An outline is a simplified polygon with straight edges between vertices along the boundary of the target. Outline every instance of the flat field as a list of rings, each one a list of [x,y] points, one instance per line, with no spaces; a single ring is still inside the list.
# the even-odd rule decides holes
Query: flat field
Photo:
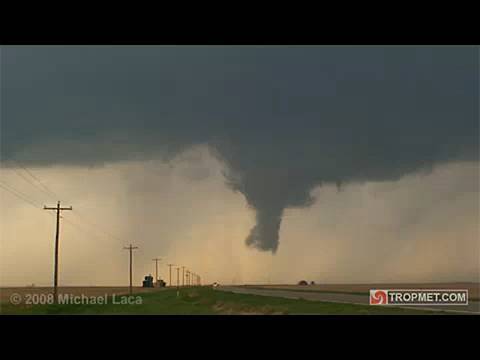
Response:
[[[209,287],[181,288],[177,296],[177,289],[152,289],[136,292],[134,298],[141,298],[141,304],[114,304],[111,296],[106,304],[84,304],[30,305],[21,304],[15,305],[8,302],[1,303],[0,314],[75,314],[79,315],[86,314],[134,314],[138,315],[159,314],[204,315],[269,315],[304,314],[359,314],[371,315],[380,314],[432,314],[436,312],[405,309],[401,308],[374,307],[366,305],[346,304],[298,299],[290,299],[272,296],[264,296],[249,294],[240,294],[223,291]],[[98,294],[100,289],[95,289],[89,294]],[[79,290],[81,294],[86,295],[83,290]],[[112,292],[120,288],[111,288]]]

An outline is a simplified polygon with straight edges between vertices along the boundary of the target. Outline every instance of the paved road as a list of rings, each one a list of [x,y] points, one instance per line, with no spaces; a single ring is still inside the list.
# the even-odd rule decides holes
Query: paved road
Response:
[[[297,299],[302,299],[315,301],[319,301],[341,303],[348,303],[366,305],[370,304],[368,295],[347,294],[331,293],[321,293],[301,291],[283,290],[274,290],[245,287],[235,286],[220,286],[218,290],[244,294],[249,294]],[[456,305],[420,306],[408,306],[408,308],[422,310],[432,310],[437,311],[442,310],[454,313],[461,313],[480,314],[480,302],[476,301],[474,302],[470,302],[469,305]]]

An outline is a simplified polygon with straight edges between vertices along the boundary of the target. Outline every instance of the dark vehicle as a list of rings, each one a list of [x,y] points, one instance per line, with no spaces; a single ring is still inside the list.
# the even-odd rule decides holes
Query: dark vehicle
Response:
[[[144,277],[146,278],[143,281],[143,287],[153,288],[154,286],[153,280],[153,276],[149,275]]]

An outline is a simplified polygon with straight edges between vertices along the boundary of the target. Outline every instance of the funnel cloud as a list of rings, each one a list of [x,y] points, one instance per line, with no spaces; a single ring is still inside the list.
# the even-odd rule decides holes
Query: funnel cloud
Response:
[[[4,166],[9,166],[9,159],[16,159],[33,166],[97,166],[126,160],[171,159],[180,153],[197,145],[207,145],[211,152],[224,166],[225,183],[234,191],[241,193],[255,213],[256,223],[246,236],[246,244],[259,250],[275,252],[278,248],[282,217],[286,209],[308,207],[315,202],[311,192],[323,184],[342,186],[349,183],[397,180],[411,173],[431,171],[436,165],[452,162],[478,161],[478,143],[479,53],[476,47],[2,47],[1,52],[1,152]]]

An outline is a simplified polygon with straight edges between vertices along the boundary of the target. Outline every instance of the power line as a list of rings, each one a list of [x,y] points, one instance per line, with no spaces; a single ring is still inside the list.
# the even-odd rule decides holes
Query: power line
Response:
[[[113,235],[95,223],[89,220],[77,210],[72,213],[80,220],[79,223],[72,222],[71,220],[61,217],[65,222],[83,232],[88,236],[92,235],[98,238],[98,234],[122,241],[119,237]],[[12,167],[13,171],[36,190],[41,192],[51,198],[61,198],[60,196],[45,185],[38,176],[34,175],[32,171],[29,170],[24,166],[15,160],[11,159],[18,167],[24,170],[30,177],[29,179],[16,168]],[[7,184],[0,182],[0,187],[15,196],[21,200],[38,209],[41,208],[37,203],[28,196],[19,191]],[[55,282],[57,282],[58,275],[58,269],[56,267]],[[56,240],[56,256],[58,256],[58,246]],[[54,292],[55,299],[58,293]],[[60,216],[58,215],[57,221],[59,221]],[[86,227],[85,224],[89,225],[90,228]],[[91,230],[98,230],[95,232],[89,231]],[[49,213],[49,215],[54,216],[53,214]],[[172,285],[171,279],[169,284]]]
[[[44,188],[46,192],[51,194],[54,198],[61,198],[56,193],[51,190],[37,177],[30,171],[25,167],[20,164],[19,164],[21,168],[25,170],[28,174],[40,184],[42,188]]]
[[[57,199],[61,197],[60,196],[48,188],[39,178],[39,177],[34,175],[31,170],[29,170],[18,161],[11,158],[8,159],[11,161],[19,167],[23,169],[32,179],[38,183],[40,187],[39,187],[33,183],[25,177],[20,173],[19,173],[15,167],[11,168],[26,181],[35,186],[50,197],[53,197],[53,199]]]
[[[41,207],[30,200],[27,199],[29,198],[25,196],[25,197],[20,194],[23,194],[11,186],[7,184],[0,182],[0,188],[1,188],[9,192],[13,195],[15,196],[29,205],[32,206],[36,209],[41,209]],[[50,213],[45,213],[50,216],[54,216],[54,215]]]
[[[10,158],[11,162],[12,161],[24,170],[35,180],[44,188],[40,189],[37,185],[36,188],[42,191],[50,196],[52,196],[56,199],[63,198],[51,190],[40,180],[38,176],[35,176],[32,172],[15,160]],[[106,235],[116,239],[122,240],[108,232],[89,220],[79,213],[78,209],[73,212],[74,214],[90,226],[93,227],[102,232]],[[30,182],[22,176],[26,181],[35,186],[35,183]],[[22,174],[18,173],[20,176]]]
[[[0,181],[0,188],[1,188],[9,192],[13,195],[15,196],[29,205],[32,206],[37,209],[42,209],[40,205],[33,203],[35,202],[27,197],[27,196],[11,186],[7,184]],[[93,235],[97,238],[101,238],[96,234],[90,231],[86,228],[81,226],[84,226],[84,224],[78,224],[73,222],[68,219],[62,217],[63,220],[70,225],[75,227],[89,236]],[[54,215],[50,213],[46,213],[49,214],[47,215],[54,216]]]
[[[28,199],[28,197],[12,187],[2,182],[0,182],[0,187],[5,190],[16,196],[18,198],[29,204],[38,209],[40,208],[40,206],[36,204],[35,204],[33,200]]]
[[[51,195],[42,188],[40,187],[34,182],[28,178],[15,168],[12,168],[13,171],[26,182],[31,185],[36,189],[41,191],[42,193],[47,195],[48,199],[55,199]]]
[[[41,181],[39,177],[34,175],[31,170],[29,170],[21,164],[16,160],[10,158],[8,159],[17,165],[25,171],[30,177],[36,181],[40,185],[38,185],[27,178],[22,174],[15,168],[12,168],[15,172],[27,182],[38,190],[39,190],[51,197],[53,196],[53,199],[63,198],[51,190]],[[74,215],[80,218],[85,223],[106,235],[117,240],[122,241],[121,239],[115,236],[103,229],[99,226],[86,218],[82,215],[78,211],[74,211]],[[26,195],[22,194],[17,190],[16,191],[25,198],[29,198]],[[29,202],[35,202],[30,200]],[[39,208],[40,206],[35,205]]]
[[[11,159],[12,161],[18,165],[23,169],[35,180],[42,186],[44,190],[40,189],[41,190],[57,199],[61,198],[61,196],[60,196],[51,190],[36,176],[29,170],[25,167],[21,165],[18,161]],[[74,215],[78,216],[80,218],[89,225],[96,228],[104,233],[109,236],[118,240],[121,240],[108,232],[100,228],[99,226],[85,218],[84,216],[80,214],[78,210],[76,210],[75,212],[74,210]],[[34,185],[35,183],[28,182]],[[24,178],[24,179],[28,181],[28,180]]]

